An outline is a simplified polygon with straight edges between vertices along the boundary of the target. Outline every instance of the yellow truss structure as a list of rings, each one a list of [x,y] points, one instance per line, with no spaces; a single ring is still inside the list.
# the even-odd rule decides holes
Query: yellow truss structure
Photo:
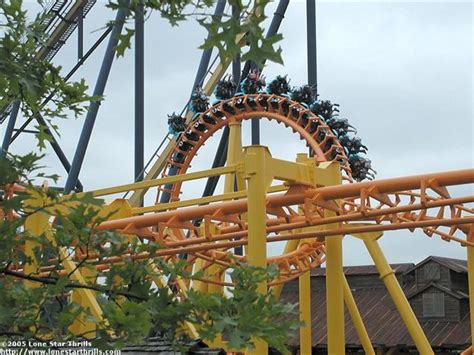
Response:
[[[430,345],[378,243],[384,230],[409,229],[421,228],[429,236],[437,235],[446,240],[456,242],[467,249],[469,276],[469,295],[474,293],[473,265],[474,259],[474,211],[460,204],[474,202],[474,196],[451,198],[446,187],[453,185],[474,183],[474,169],[358,183],[343,183],[340,164],[336,162],[322,162],[315,165],[315,159],[300,154],[294,163],[273,158],[265,146],[250,146],[242,149],[240,139],[240,125],[231,125],[230,141],[234,148],[229,150],[228,166],[92,191],[93,196],[100,197],[128,191],[134,191],[220,175],[225,176],[225,191],[221,195],[132,208],[128,200],[117,199],[105,207],[105,211],[117,211],[97,228],[103,230],[115,230],[131,238],[139,237],[160,245],[159,254],[171,260],[185,253],[194,272],[205,270],[206,277],[198,281],[179,281],[180,297],[185,297],[186,290],[191,287],[207,292],[222,292],[222,286],[232,287],[223,277],[225,269],[232,266],[231,257],[239,258],[254,266],[264,267],[269,263],[276,262],[281,272],[280,278],[269,284],[261,282],[257,289],[264,294],[270,286],[275,295],[279,295],[284,282],[299,278],[300,319],[306,324],[300,330],[301,354],[311,354],[311,323],[310,270],[326,262],[328,352],[332,354],[345,354],[344,319],[344,303],[348,310],[366,353],[375,354],[368,335],[343,272],[342,241],[345,235],[351,234],[365,244],[390,295],[420,354],[432,354]],[[79,334],[89,333],[93,337],[96,327],[106,324],[93,290],[81,289],[74,292],[74,300],[91,311],[102,322],[97,325],[80,318],[71,329]],[[77,283],[84,284],[95,275],[90,269],[75,267],[84,257],[66,257],[67,252],[63,251],[62,269],[57,272],[66,274]],[[48,234],[51,227],[47,210],[29,215],[24,228],[33,235]],[[121,256],[102,260],[92,254],[85,262],[99,271],[107,270],[111,264],[123,261]],[[267,243],[287,240],[284,253],[279,257],[267,258]],[[49,271],[48,265],[37,265],[34,260],[18,270],[28,274],[38,270],[40,275]],[[267,343],[255,338],[255,348],[245,353],[259,355],[268,353]],[[149,254],[126,254],[122,256],[147,262]],[[233,247],[245,246],[245,256],[233,256]],[[187,333],[197,336],[196,328],[187,323]],[[167,286],[165,279],[155,278],[154,282],[160,287]],[[25,241],[27,253],[34,248],[35,241]],[[203,220],[201,227],[195,227],[191,222],[199,217]],[[471,298],[471,330],[473,325],[474,303]],[[226,348],[226,342],[220,339],[214,344]],[[38,207],[44,203],[39,198],[31,204]],[[157,266],[149,263],[150,274]],[[34,281],[26,281],[29,287],[35,287]],[[238,191],[234,192],[234,181],[237,181]],[[274,185],[274,181],[281,181],[284,185]],[[187,231],[189,238],[182,238]],[[68,195],[63,198],[67,205]]]

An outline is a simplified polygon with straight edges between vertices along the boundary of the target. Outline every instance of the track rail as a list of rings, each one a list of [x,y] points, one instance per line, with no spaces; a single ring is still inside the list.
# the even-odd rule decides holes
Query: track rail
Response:
[[[352,181],[351,172],[346,154],[338,139],[324,120],[314,114],[305,106],[288,98],[271,94],[260,93],[253,95],[237,96],[227,100],[221,101],[198,116],[177,139],[174,148],[168,155],[166,167],[162,174],[162,178],[168,176],[171,169],[176,169],[178,174],[185,174],[199,150],[212,135],[232,122],[248,120],[254,118],[266,118],[284,125],[300,136],[314,152],[318,162],[337,160],[341,163],[345,180]],[[160,188],[160,190],[170,193],[172,201],[178,201],[181,190],[181,183],[175,183],[171,189]]]
[[[284,194],[274,193],[267,196],[267,243],[299,239],[300,247],[293,252],[268,259],[268,263],[277,263],[281,274],[271,285],[285,282],[297,277],[309,269],[319,266],[325,259],[324,238],[334,235],[356,235],[361,233],[408,229],[412,231],[419,228],[429,237],[437,236],[446,241],[456,242],[463,246],[474,246],[469,236],[474,234],[474,208],[464,206],[474,202],[474,196],[450,197],[447,187],[462,184],[474,184],[474,169],[414,176],[317,188],[294,185]],[[130,217],[104,222],[98,226],[98,230],[115,230],[125,235],[141,237],[159,245],[160,249],[153,256],[147,253],[133,254],[128,251],[119,256],[104,257],[91,250],[86,261],[100,270],[108,270],[111,264],[122,262],[127,259],[142,260],[157,256],[161,256],[168,260],[177,258],[185,252],[188,256],[187,261],[192,264],[199,258],[206,262],[204,269],[216,265],[222,270],[232,267],[236,260],[246,261],[246,257],[233,255],[233,248],[247,244],[248,227],[243,215],[247,210],[247,198],[222,202]],[[44,273],[55,270],[61,273],[53,264],[39,269]],[[201,281],[226,285],[230,283],[209,278]],[[195,218],[202,218],[202,227],[197,227],[192,223]],[[326,226],[339,222],[340,227],[326,231]],[[334,211],[334,216],[327,216],[326,210]],[[77,256],[76,260],[82,260],[84,256]],[[407,186],[414,191],[406,191]]]

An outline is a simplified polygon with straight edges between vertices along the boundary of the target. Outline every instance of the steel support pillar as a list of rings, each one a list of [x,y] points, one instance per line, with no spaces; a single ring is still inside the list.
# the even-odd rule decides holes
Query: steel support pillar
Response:
[[[212,48],[208,48],[203,51],[196,76],[193,85],[191,94],[197,86],[202,84],[205,76],[208,70],[210,60],[212,53]],[[213,17],[219,20],[221,17],[224,11],[226,3],[226,0],[218,0],[215,9]]]
[[[310,274],[310,270],[309,269],[299,277],[299,298],[300,320],[304,325],[300,327],[300,355],[311,355],[312,351],[312,329],[311,306],[311,291]]]
[[[25,220],[24,229],[33,237],[41,237],[47,231],[49,224],[49,215],[41,212],[37,212],[33,213],[30,213]],[[39,264],[38,266],[34,250],[34,249],[40,247],[40,243],[34,240],[28,239],[25,242],[25,256],[30,257],[30,262],[25,263],[24,272],[26,275],[35,274],[38,272]],[[32,199],[27,201],[31,209],[41,207],[41,205],[38,200]],[[26,287],[31,288],[38,287],[42,284],[29,280],[24,281]]]
[[[266,35],[266,39],[276,34],[278,31],[286,11],[289,4],[289,0],[280,0],[278,4],[277,8],[273,16],[272,21]],[[244,66],[242,73],[242,78],[246,77],[251,69],[257,68],[257,65],[251,61],[247,61]],[[265,65],[265,62],[261,63]]]
[[[379,235],[369,234],[361,234],[363,241],[373,260],[382,280],[384,283],[402,319],[406,326],[409,333],[413,340],[418,351],[422,354],[433,354],[433,351],[406,297],[401,288],[393,271],[387,261],[377,241],[378,237],[382,235],[379,232]]]
[[[243,159],[241,132],[242,130],[242,125],[240,121],[235,121],[230,123],[229,124],[229,133],[227,155],[227,165],[232,165]],[[224,193],[229,193],[233,192],[237,190],[245,190],[245,183],[243,180],[241,175],[236,173],[237,174],[227,174],[225,177],[224,189]],[[235,248],[235,255],[243,255],[243,250],[242,246]]]
[[[280,1],[275,12],[271,23],[266,35],[266,39],[274,35],[278,32],[280,26],[287,8],[289,4],[289,0],[280,0]],[[251,139],[252,145],[260,145],[260,119],[251,119]],[[248,61],[244,67],[244,72],[242,78],[246,77],[250,69],[257,68],[258,66],[250,61]],[[264,66],[265,62],[262,63]]]
[[[307,29],[307,56],[308,78],[308,84],[314,87],[317,94],[317,58],[316,35],[316,0],[306,0]]]
[[[242,149],[241,131],[242,125],[240,121],[236,121],[229,123],[229,133],[227,155],[227,165],[231,165],[236,163],[243,158]],[[238,190],[246,188],[242,185],[244,184],[243,180],[239,178],[238,174],[227,174],[225,176],[224,193],[229,193],[234,192],[235,182],[237,180],[241,180],[237,182]]]
[[[9,119],[5,133],[2,145],[2,148],[0,152],[0,157],[1,157],[5,156],[8,151],[11,139],[15,126],[20,106],[20,100],[19,102],[18,100],[14,102],[11,110]]]
[[[345,354],[345,330],[344,297],[344,290],[343,283],[344,279],[343,266],[342,235],[330,236],[325,238],[326,252],[326,296],[327,318],[327,331],[328,353],[341,355]],[[331,185],[340,185],[342,182],[340,167],[331,164],[327,166],[327,177]],[[325,214],[326,217],[336,216],[336,212],[326,209]],[[339,223],[327,225],[328,230],[339,227]]]
[[[191,92],[191,95],[197,86],[202,84],[208,69],[210,60],[212,53],[212,47],[203,51]],[[225,163],[225,157],[226,153],[222,156],[221,152],[226,152],[226,147],[227,141],[223,142],[224,145],[221,144],[223,139],[222,137],[219,145],[213,165],[213,168],[223,166]],[[207,191],[214,191],[217,185],[219,177],[214,177],[209,179],[208,179],[203,196],[209,196],[209,192]],[[220,19],[225,8],[226,0],[218,0],[214,13],[214,18]],[[171,195],[165,191],[160,199],[160,203],[168,203]],[[170,168],[169,176],[177,173],[177,169]],[[168,190],[172,188],[172,184],[164,186]],[[228,131],[227,131],[223,133],[228,135]],[[224,163],[220,163],[223,159]],[[213,192],[211,192],[211,196]]]
[[[366,355],[376,355],[372,345],[366,329],[360,314],[353,296],[349,285],[345,276],[344,277],[344,297],[345,303],[351,317],[354,328],[355,328],[362,346]]]
[[[264,268],[266,267],[266,200],[267,183],[265,177],[265,159],[267,151],[266,147],[258,146],[251,146],[246,148],[245,165],[245,174],[248,181],[248,259],[249,265]],[[254,355],[268,355],[268,346],[266,342],[260,339],[253,339],[255,347],[247,352],[247,354]],[[265,294],[267,291],[267,282],[263,281],[258,284],[258,293]]]
[[[213,163],[211,168],[221,167],[225,165],[228,147],[229,128],[226,126],[221,137]],[[213,195],[214,192],[219,180],[219,176],[213,176],[208,179],[202,196],[204,197]]]
[[[466,246],[467,251],[468,273],[469,296],[470,312],[470,317],[471,339],[471,346],[472,346],[471,350],[474,349],[474,247],[470,246]],[[468,241],[473,242],[474,240],[474,225],[471,225],[468,237]]]
[[[138,7],[135,17],[135,144],[134,177],[135,181],[140,181],[143,179],[144,157],[144,7],[143,0],[139,0]]]
[[[344,312],[343,267],[342,244],[343,236],[339,235],[337,236],[326,237],[326,295],[327,317],[327,327],[328,353],[341,355],[345,354],[345,328]]]
[[[280,0],[276,10],[273,16],[272,21],[266,35],[266,38],[270,37],[277,33],[284,17],[284,15],[289,4],[289,0]],[[252,145],[260,145],[260,124],[259,119],[252,119],[251,122],[251,139]],[[244,66],[239,82],[246,78],[250,70],[254,68],[257,68],[256,64],[251,61],[247,61]],[[218,181],[218,177],[216,178],[212,178],[213,181],[217,180],[214,184],[209,178],[206,186],[206,190],[209,194],[207,195],[203,194],[203,196],[208,196],[213,194]],[[225,164],[225,157],[217,157],[216,153],[216,161],[223,161],[222,166]],[[221,143],[224,138],[221,138]]]
[[[51,137],[50,144],[57,156],[67,173],[69,173],[71,169],[71,165],[65,154],[61,148],[58,142],[54,136],[47,123],[43,117],[39,112],[35,117],[37,121],[40,125],[44,127],[44,132]],[[83,191],[83,185],[78,178],[75,187],[77,191]]]
[[[236,84],[240,84],[241,70],[241,60],[240,51],[239,54],[237,54],[233,60],[232,65],[232,72],[233,80]],[[232,14],[234,18],[239,19],[240,16],[239,7],[235,5],[232,5]],[[238,92],[238,87],[237,90]]]
[[[307,57],[308,85],[313,86],[315,91],[316,97],[318,93],[317,80],[317,48],[316,25],[316,0],[306,0],[307,29]],[[314,153],[310,147],[309,149],[309,155],[313,157]]]
[[[82,5],[77,16],[78,46],[78,60],[81,60],[83,57],[83,48],[84,38],[83,33],[84,27],[83,23],[84,17],[84,9]]]
[[[251,119],[251,144],[254,145],[260,145],[260,119],[256,118],[252,118],[254,119]]]
[[[96,334],[97,326],[96,322],[89,320],[85,313],[81,313],[74,321],[68,329],[74,334],[85,334],[85,338],[95,338]],[[91,268],[83,267],[78,269],[79,270],[87,284],[95,284],[97,276],[97,270]],[[76,304],[80,305],[85,308],[87,307],[86,298],[76,289],[72,290],[71,297],[71,301]],[[96,294],[94,291],[90,291],[95,295]]]
[[[64,191],[66,194],[71,192],[77,182],[80,170],[82,166],[88,145],[92,132],[100,105],[100,102],[92,101],[90,105],[83,127],[76,150],[72,164],[66,183]],[[113,28],[110,35],[108,45],[105,52],[100,71],[94,91],[93,96],[99,97],[103,96],[108,77],[110,72],[115,54],[115,49],[118,42],[118,35],[121,31],[124,23],[125,15],[125,11],[122,9],[118,9]]]

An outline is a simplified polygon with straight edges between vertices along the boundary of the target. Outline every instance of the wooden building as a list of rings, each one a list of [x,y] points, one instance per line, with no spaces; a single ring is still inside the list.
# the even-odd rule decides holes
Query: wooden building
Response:
[[[410,303],[436,354],[452,354],[467,348],[470,342],[469,299],[468,295],[467,262],[462,260],[431,256],[417,264],[393,264],[392,268]],[[370,338],[378,354],[392,354],[417,353],[412,340],[374,266],[355,266],[343,268]],[[312,299],[312,338],[314,354],[327,354],[325,287],[325,268],[312,270],[311,277]],[[347,354],[363,353],[359,340],[350,318],[346,310],[346,334]],[[282,295],[284,302],[298,303],[298,280],[285,284]],[[288,342],[296,352],[298,348],[299,338],[296,332]]]

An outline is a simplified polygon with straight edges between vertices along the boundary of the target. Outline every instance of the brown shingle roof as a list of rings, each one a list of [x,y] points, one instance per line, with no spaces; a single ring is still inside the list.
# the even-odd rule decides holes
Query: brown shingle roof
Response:
[[[373,265],[364,265],[360,266],[352,266],[344,267],[344,273],[347,275],[360,275],[364,274],[367,275],[374,274],[378,274],[377,268]],[[402,263],[398,264],[390,264],[395,273],[402,273],[406,272],[411,269],[416,265],[412,263]],[[311,270],[311,276],[325,276],[326,272],[326,268],[317,268]]]
[[[439,290],[452,296],[457,299],[465,299],[469,298],[469,295],[461,291],[448,289],[449,288],[437,283],[431,282],[421,288],[412,288],[409,290],[404,290],[405,293],[407,297],[407,299],[409,299],[419,294],[424,292],[426,290],[431,287],[437,288]]]
[[[430,256],[425,259],[406,271],[405,273],[409,273],[421,266],[430,261],[434,261],[439,263],[439,264],[443,265],[452,270],[459,273],[467,273],[467,260],[456,259],[437,256]]]
[[[389,347],[400,345],[415,346],[388,293],[384,288],[353,289],[353,294],[370,338],[374,345],[383,345]],[[467,347],[470,342],[470,329],[469,312],[462,317],[461,322],[419,321],[432,347],[439,347],[447,345],[456,345],[460,347]],[[326,295],[324,291],[319,290],[312,292],[312,346],[327,345],[326,330]],[[346,336],[346,344],[361,344],[347,310],[346,311],[345,322]],[[285,302],[298,303],[298,294],[296,292],[291,294],[283,293],[282,297]],[[299,344],[298,332],[289,341],[290,346]]]

